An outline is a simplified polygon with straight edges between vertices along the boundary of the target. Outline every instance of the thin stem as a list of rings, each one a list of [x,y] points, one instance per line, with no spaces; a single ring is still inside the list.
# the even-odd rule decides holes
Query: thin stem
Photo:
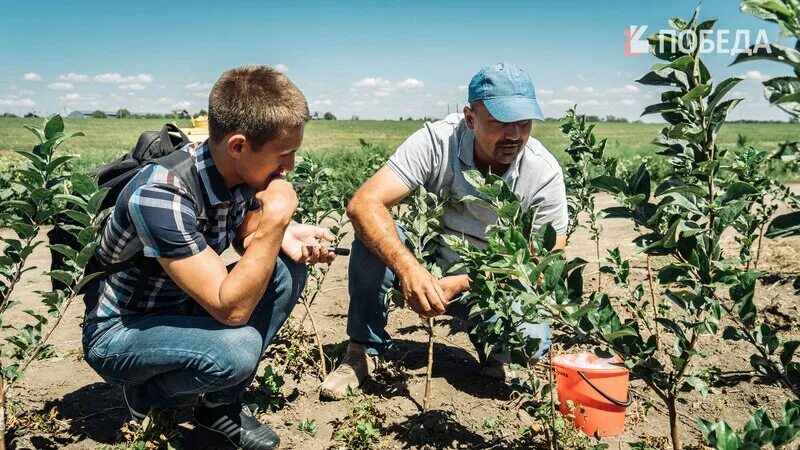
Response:
[[[675,403],[676,399],[673,395],[670,395],[667,402],[666,401],[668,411],[672,444],[673,450],[680,450],[682,449],[680,437],[679,432],[679,424],[678,420],[676,407]]]
[[[313,332],[314,333],[320,358],[320,362],[319,366],[321,378],[323,381],[327,376],[325,356],[321,340],[319,335],[317,329],[314,317],[310,310],[310,306],[308,300],[305,296],[301,296],[301,299],[306,311],[307,316],[310,318]]]
[[[555,403],[553,391],[554,387],[553,378],[553,373],[552,352],[548,352],[549,363],[548,372],[548,382],[550,387],[549,392],[550,401],[551,423],[553,435],[554,439],[553,440],[554,449],[557,450],[559,449],[558,444],[558,432],[556,426],[555,407]]]
[[[423,402],[423,411],[427,411],[429,408],[431,387],[434,350],[435,335],[434,322],[434,318],[428,318],[428,356],[425,387]]]
[[[761,223],[763,224],[759,227],[759,234],[757,248],[756,258],[754,264],[754,269],[757,270],[760,259],[762,246],[762,241],[764,233],[764,229],[765,223]]]
[[[0,377],[0,450],[5,450],[5,441],[6,429],[5,425],[6,421],[5,414],[5,404],[4,385],[4,381],[1,375]],[[0,364],[0,369],[2,369],[2,364]]]
[[[660,351],[660,338],[659,333],[658,322],[655,320],[658,316],[658,311],[656,295],[654,281],[653,277],[652,262],[652,256],[647,254],[647,269],[649,288],[651,296],[651,302],[653,310],[654,326],[655,335],[656,339],[656,349]]]

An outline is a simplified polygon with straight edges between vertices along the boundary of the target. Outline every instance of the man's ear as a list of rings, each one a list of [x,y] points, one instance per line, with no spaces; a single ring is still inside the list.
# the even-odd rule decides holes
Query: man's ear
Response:
[[[468,106],[464,106],[463,112],[465,117],[466,123],[469,129],[474,129],[474,111]]]
[[[248,141],[244,135],[240,133],[234,133],[227,138],[226,145],[226,149],[228,154],[234,159],[239,159],[246,146],[248,145]]]

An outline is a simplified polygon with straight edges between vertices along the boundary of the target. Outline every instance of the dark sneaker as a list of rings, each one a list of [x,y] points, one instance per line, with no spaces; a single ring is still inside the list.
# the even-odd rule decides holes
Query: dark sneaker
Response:
[[[147,416],[150,411],[150,408],[141,405],[137,405],[135,401],[134,394],[135,385],[123,385],[123,397],[131,418],[138,422],[142,422]]]
[[[240,403],[210,407],[206,406],[201,399],[195,409],[194,418],[196,423],[201,427],[223,435],[234,445],[244,450],[271,450],[277,448],[280,443],[279,437],[272,429],[258,421],[253,415],[249,407]]]

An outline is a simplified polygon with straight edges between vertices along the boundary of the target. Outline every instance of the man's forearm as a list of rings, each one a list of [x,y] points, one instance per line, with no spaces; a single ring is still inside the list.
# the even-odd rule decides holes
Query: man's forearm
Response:
[[[419,264],[415,257],[400,239],[398,235],[396,225],[387,208],[379,201],[363,200],[348,206],[347,213],[353,226],[356,237],[363,243],[365,247],[389,267],[394,273],[399,275],[415,264]]]

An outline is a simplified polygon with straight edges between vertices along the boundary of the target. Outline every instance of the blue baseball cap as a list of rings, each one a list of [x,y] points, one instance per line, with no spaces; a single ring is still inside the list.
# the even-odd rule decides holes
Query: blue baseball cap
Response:
[[[470,82],[468,90],[468,101],[472,102],[480,99],[494,118],[502,122],[513,122],[532,119],[545,120],[537,101],[534,86],[528,73],[523,69],[512,64],[500,62],[494,65],[483,68],[474,76]]]

